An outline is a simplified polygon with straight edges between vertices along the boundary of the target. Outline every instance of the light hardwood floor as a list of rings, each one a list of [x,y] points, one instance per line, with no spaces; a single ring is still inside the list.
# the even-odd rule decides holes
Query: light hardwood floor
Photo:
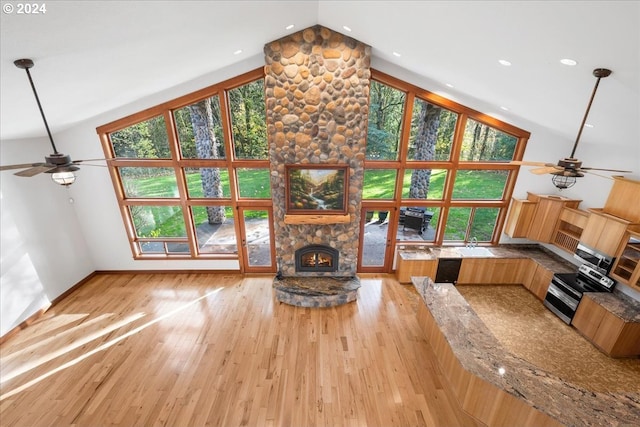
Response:
[[[477,422],[460,410],[415,319],[418,297],[412,286],[401,285],[390,275],[360,275],[362,285],[356,302],[329,309],[298,308],[274,301],[271,276],[256,276],[166,273],[162,274],[99,274],[46,313],[40,320],[15,335],[0,347],[1,364],[0,419],[1,426],[206,426],[478,426]]]

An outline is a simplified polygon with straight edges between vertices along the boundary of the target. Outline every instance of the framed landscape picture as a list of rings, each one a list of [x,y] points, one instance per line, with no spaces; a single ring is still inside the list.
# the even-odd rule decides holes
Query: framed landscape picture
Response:
[[[288,214],[347,214],[348,176],[348,165],[286,165],[286,192],[287,206],[286,210]]]

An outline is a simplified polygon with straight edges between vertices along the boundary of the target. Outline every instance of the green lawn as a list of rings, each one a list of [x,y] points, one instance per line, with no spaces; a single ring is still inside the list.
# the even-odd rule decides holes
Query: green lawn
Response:
[[[457,171],[453,192],[453,199],[496,200],[501,199],[508,174],[504,172],[473,170]],[[186,233],[182,213],[178,206],[159,206],[137,209],[134,220],[139,235],[149,237],[185,237]],[[129,196],[145,197],[172,198],[178,197],[176,178],[171,169],[163,170],[154,170],[155,176],[142,178],[125,177],[125,184]],[[375,170],[371,169],[364,172],[363,199],[368,200],[393,199],[396,175],[396,170]],[[239,169],[238,176],[241,197],[264,198],[271,198],[269,174],[268,169]],[[493,208],[476,208],[471,234],[481,241],[490,241],[498,210]],[[463,240],[472,208],[451,208],[449,214],[445,234],[445,240]],[[427,200],[442,200],[446,170],[433,170]],[[187,174],[189,197],[203,197],[200,173],[196,171]],[[230,198],[229,176],[227,170],[222,170],[220,175],[224,198]],[[196,224],[201,224],[207,221],[206,207],[194,207],[193,212]],[[403,197],[407,197],[411,180],[411,170],[406,171],[403,184]],[[266,218],[266,212],[258,210],[246,211],[247,218]],[[225,206],[228,220],[234,218],[231,206]]]

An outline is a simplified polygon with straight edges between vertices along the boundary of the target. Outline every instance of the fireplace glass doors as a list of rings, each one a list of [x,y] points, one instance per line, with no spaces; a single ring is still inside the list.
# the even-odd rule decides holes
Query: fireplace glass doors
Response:
[[[298,272],[334,272],[338,270],[338,259],[339,255],[337,250],[328,246],[322,245],[311,245],[298,249],[295,254],[296,270]]]

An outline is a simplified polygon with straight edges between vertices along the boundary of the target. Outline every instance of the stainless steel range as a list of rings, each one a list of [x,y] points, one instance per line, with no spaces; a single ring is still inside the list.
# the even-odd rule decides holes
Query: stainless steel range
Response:
[[[562,273],[554,274],[543,303],[548,308],[567,324],[571,323],[584,292],[612,292],[616,282],[610,278],[601,270],[599,270],[588,264],[583,264],[579,268],[577,273]]]

